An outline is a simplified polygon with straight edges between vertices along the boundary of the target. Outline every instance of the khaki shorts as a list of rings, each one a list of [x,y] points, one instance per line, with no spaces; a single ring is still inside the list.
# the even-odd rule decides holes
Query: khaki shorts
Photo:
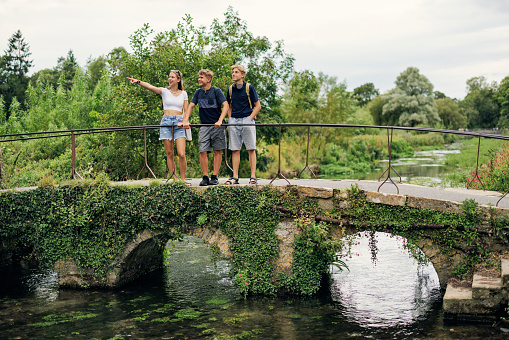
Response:
[[[228,126],[229,136],[229,150],[236,151],[241,149],[243,142],[247,150],[252,150],[256,149],[256,132],[255,121],[251,120],[249,116],[242,118],[236,118],[230,117],[227,124],[249,124],[249,126]]]

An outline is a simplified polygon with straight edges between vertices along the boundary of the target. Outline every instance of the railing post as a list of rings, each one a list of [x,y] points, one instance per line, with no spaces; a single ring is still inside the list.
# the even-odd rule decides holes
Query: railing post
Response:
[[[146,127],[143,128],[144,134],[144,165],[140,171],[137,177],[138,180],[139,178],[139,177],[144,168],[146,167],[150,172],[154,178],[157,178],[151,169],[148,164],[147,145],[146,131]]]
[[[233,168],[228,164],[227,156],[228,144],[228,130],[227,132],[228,127],[227,125],[225,129],[226,139],[226,145],[224,158],[226,167],[232,172],[233,172]],[[221,166],[219,170],[219,174],[221,172],[222,166]]]
[[[277,176],[273,178],[269,184],[269,185],[272,184],[273,181],[279,177],[280,179],[281,177],[287,181],[288,185],[292,185],[291,184],[287,178],[281,173],[281,133],[282,129],[281,128],[281,124],[279,124],[279,130],[278,149],[278,173],[275,175]]]
[[[397,194],[399,194],[399,189],[397,185],[394,182],[391,177],[391,168],[400,178],[399,184],[400,182],[401,184],[401,177],[397,171],[393,168],[391,163],[392,161],[392,149],[393,127],[390,127],[390,139],[389,136],[389,129],[387,129],[388,148],[389,162],[388,168],[381,175],[378,180],[380,181],[381,177],[387,172],[388,176],[378,188],[377,192],[379,192],[380,188],[389,180],[396,188],[397,190]]]
[[[0,145],[0,180],[4,179],[3,178],[4,168],[2,152],[1,147],[1,143]]]
[[[484,191],[485,191],[485,187],[478,174],[479,163],[480,147],[481,137],[479,134],[478,141],[478,146],[477,157],[475,174],[473,178],[468,182],[466,187],[468,190],[471,184],[474,180],[476,178],[478,179],[482,186]],[[498,205],[498,202],[497,203]]]
[[[307,141],[306,158],[306,165],[298,175],[299,179],[301,175],[306,168],[312,173],[315,179],[316,179],[316,175],[315,174],[309,166],[308,163],[309,152],[310,136],[310,125],[308,125]]]
[[[75,176],[76,175],[81,179],[83,179],[79,174],[76,169],[76,159],[75,140],[75,135],[74,130],[71,130],[71,142],[72,162],[72,170],[71,179],[76,179]]]

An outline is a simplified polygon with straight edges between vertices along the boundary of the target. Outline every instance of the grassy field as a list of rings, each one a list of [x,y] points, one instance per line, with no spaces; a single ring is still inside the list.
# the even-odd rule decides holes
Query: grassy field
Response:
[[[463,138],[457,142],[461,143],[460,153],[448,155],[444,165],[454,167],[455,170],[450,172],[443,176],[443,180],[448,186],[459,187],[464,187],[469,180],[472,179],[476,166],[477,162],[479,139],[477,138]],[[496,139],[491,139],[481,138],[481,141],[479,151],[479,166],[486,163],[493,157],[494,153],[498,152],[503,146],[507,146],[509,142]]]

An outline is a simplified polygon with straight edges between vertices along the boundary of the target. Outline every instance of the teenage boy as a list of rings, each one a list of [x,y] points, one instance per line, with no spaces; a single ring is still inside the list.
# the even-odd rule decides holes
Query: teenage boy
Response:
[[[229,110],[228,112],[229,118],[228,122],[229,126],[229,148],[232,152],[232,162],[233,176],[226,181],[227,185],[238,184],[238,172],[240,161],[240,152],[243,142],[248,152],[251,174],[249,184],[257,184],[256,171],[256,137],[255,118],[261,108],[260,102],[254,87],[250,84],[245,82],[244,79],[246,72],[244,68],[240,65],[234,65],[231,67],[232,73],[232,79],[235,83],[228,88],[226,99],[229,105]],[[249,126],[230,126],[230,124],[249,124]]]
[[[202,126],[199,130],[199,141],[200,163],[203,174],[203,178],[199,186],[218,185],[218,173],[221,165],[222,157],[222,150],[226,149],[226,136],[225,127],[221,125],[228,111],[228,105],[222,91],[218,88],[211,86],[213,76],[213,72],[207,69],[203,69],[198,72],[198,83],[200,88],[196,90],[193,97],[183,118],[183,125],[185,129],[189,128],[189,118],[195,105],[199,105],[199,115],[201,124],[214,124],[214,126]],[[208,173],[208,154],[213,150],[214,155],[213,168],[213,173],[209,180]]]

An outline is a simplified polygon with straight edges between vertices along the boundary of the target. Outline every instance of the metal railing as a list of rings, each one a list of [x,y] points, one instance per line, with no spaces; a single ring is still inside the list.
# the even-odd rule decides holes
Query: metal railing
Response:
[[[412,127],[369,125],[333,124],[291,123],[258,123],[256,127],[273,127],[278,128],[279,132],[278,141],[278,171],[270,183],[277,179],[284,179],[290,185],[290,181],[284,176],[281,170],[281,153],[282,127],[307,127],[306,165],[298,174],[299,179],[306,168],[316,179],[316,175],[309,166],[310,133],[311,127],[340,128],[352,128],[383,129],[387,131],[388,166],[379,178],[379,182],[386,173],[387,175],[378,188],[378,192],[383,185],[390,183],[394,185],[399,195],[399,188],[392,178],[391,171],[395,173],[399,178],[399,183],[402,183],[400,174],[392,167],[392,142],[394,130],[414,131],[429,132],[474,137],[478,137],[478,143],[476,167],[473,178],[468,181],[466,188],[469,189],[474,180],[477,179],[485,190],[484,184],[479,176],[479,161],[481,142],[481,138],[496,139],[509,141],[509,136],[465,131]],[[48,138],[71,137],[72,168],[71,179],[82,178],[77,171],[76,166],[76,146],[75,137],[81,135],[126,131],[143,130],[144,148],[144,164],[137,177],[138,178],[145,167],[151,173],[154,178],[157,178],[148,164],[147,139],[146,131],[149,129],[156,129],[162,127],[170,127],[166,125],[146,125],[142,126],[130,126],[51,131],[0,135],[0,143],[9,142]],[[204,126],[215,126],[212,124],[191,124],[191,128],[196,128]],[[231,126],[253,126],[248,124],[222,124],[226,127]],[[232,169],[227,160],[227,154],[225,154],[225,164],[232,172]],[[497,202],[496,206],[509,192],[509,188]],[[173,171],[169,178],[176,174],[176,166]]]

